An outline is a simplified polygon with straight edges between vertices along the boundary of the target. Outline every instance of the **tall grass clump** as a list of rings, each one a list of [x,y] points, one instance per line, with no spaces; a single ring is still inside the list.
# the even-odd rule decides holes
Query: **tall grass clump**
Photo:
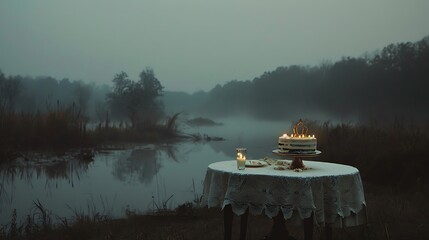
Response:
[[[88,140],[86,136],[86,128],[87,118],[73,105],[69,107],[59,107],[46,113],[19,113],[12,111],[0,111],[0,159],[4,160],[13,159],[16,155],[17,151],[22,150],[47,149],[49,150],[73,147],[80,147],[88,144]]]
[[[18,221],[17,213],[16,209],[12,210],[11,219],[9,223],[5,225],[0,225],[0,239],[10,240],[25,239],[39,239],[38,236],[44,235],[52,231],[55,225],[52,222],[52,215],[48,209],[44,206],[43,206],[38,199],[37,201],[33,201],[34,206],[31,213],[27,215],[27,216],[24,222]]]
[[[373,124],[359,124],[343,123],[335,125],[328,122],[321,124],[312,121],[310,129],[314,129],[318,140],[318,147],[322,152],[321,159],[328,162],[333,162],[346,164],[354,166],[359,169],[364,180],[379,185],[399,186],[409,188],[414,184],[425,183],[429,183],[429,177],[426,173],[429,168],[429,163],[426,156],[429,145],[429,135],[428,126],[419,126],[397,120],[383,125]]]

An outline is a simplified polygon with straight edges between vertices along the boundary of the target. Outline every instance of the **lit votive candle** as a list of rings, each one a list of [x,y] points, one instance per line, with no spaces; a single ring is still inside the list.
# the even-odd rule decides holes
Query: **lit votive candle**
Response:
[[[236,148],[237,156],[237,166],[238,170],[243,170],[245,169],[246,155],[246,148]]]

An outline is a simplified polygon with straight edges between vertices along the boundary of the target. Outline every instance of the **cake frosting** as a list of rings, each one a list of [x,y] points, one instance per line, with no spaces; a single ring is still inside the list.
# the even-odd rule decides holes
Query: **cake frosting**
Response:
[[[304,152],[314,152],[317,148],[317,139],[313,136],[289,136],[286,134],[283,135],[278,138],[278,146],[279,152],[283,153]]]
[[[317,148],[317,138],[313,135],[307,135],[308,130],[301,120],[293,127],[293,133],[289,135],[288,134],[284,134],[278,138],[278,151],[281,153],[314,153]],[[301,131],[299,132],[300,127]]]

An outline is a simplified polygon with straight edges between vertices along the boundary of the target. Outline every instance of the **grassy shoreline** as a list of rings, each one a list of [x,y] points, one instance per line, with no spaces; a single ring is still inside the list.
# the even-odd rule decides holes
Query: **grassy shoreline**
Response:
[[[172,240],[223,239],[223,215],[219,208],[196,207],[190,203],[186,203],[174,209],[153,214],[137,214],[131,211],[127,212],[124,218],[115,218],[95,213],[90,216],[76,214],[73,220],[64,220],[55,224],[50,221],[45,209],[23,223],[14,222],[13,215],[11,221],[8,225],[0,227],[0,239],[100,239],[159,239]],[[422,209],[428,196],[428,192],[422,191],[429,186],[415,187],[411,193],[404,193],[394,188],[390,188],[364,183],[366,193],[368,220],[368,224],[363,226],[333,229],[334,239],[425,239],[429,232],[429,225],[426,220],[429,209]],[[273,221],[263,214],[258,216],[249,215],[247,239],[260,239],[269,234]],[[292,225],[287,222],[287,228],[291,235],[297,239],[303,239],[303,227]],[[240,225],[239,217],[235,216],[233,224],[233,235],[238,237]],[[315,226],[314,231],[315,239],[323,239],[323,226]]]

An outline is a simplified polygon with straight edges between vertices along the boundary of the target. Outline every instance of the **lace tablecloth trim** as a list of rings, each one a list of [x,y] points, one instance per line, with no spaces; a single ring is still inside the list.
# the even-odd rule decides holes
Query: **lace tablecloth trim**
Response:
[[[261,204],[244,202],[236,202],[228,200],[225,200],[222,205],[222,209],[228,205],[232,206],[233,213],[239,216],[245,213],[248,208],[249,212],[253,215],[261,215],[263,212],[267,216],[271,218],[277,216],[278,212],[281,210],[286,220],[292,218],[294,211],[298,213],[301,219],[309,218],[312,213],[317,214],[315,209],[302,208],[298,208],[293,206],[281,206],[265,204],[265,205]],[[363,202],[360,208],[356,209],[352,208],[344,209],[335,213],[330,213],[331,218],[327,218],[320,214],[316,215],[316,222],[323,223],[334,223],[337,216],[344,218],[352,215],[360,213],[367,203]],[[214,205],[210,207],[215,207]]]
[[[347,218],[364,218],[362,210],[366,207],[363,188],[359,173],[337,176],[327,176],[315,178],[286,178],[265,176],[249,177],[245,175],[235,174],[230,174],[226,172],[214,171],[208,169],[204,184],[204,195],[203,200],[208,207],[224,207],[231,204],[233,212],[237,215],[243,215],[248,208],[251,215],[259,215],[263,213],[271,218],[275,216],[281,211],[285,219],[290,219],[297,216],[301,219],[307,218],[314,214],[314,219],[316,223],[323,224],[327,223],[341,226],[345,225],[338,221],[343,221]],[[362,220],[349,221],[348,225],[354,225],[361,224]]]

